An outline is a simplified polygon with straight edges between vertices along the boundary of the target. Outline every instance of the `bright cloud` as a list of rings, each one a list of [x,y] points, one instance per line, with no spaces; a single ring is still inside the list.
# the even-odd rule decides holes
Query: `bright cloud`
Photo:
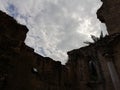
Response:
[[[27,45],[35,49],[35,52],[43,56],[53,58],[54,60],[61,61],[64,65],[67,61],[67,56],[66,52],[71,50],[85,46],[84,41],[89,41],[91,40],[90,36],[91,34],[97,36],[101,35],[100,34],[101,30],[106,34],[107,33],[105,25],[103,24],[97,19],[96,12],[98,9],[102,4],[100,0],[0,0],[0,9],[5,12],[12,16],[20,23],[26,25],[29,29],[29,33],[28,31],[26,39],[25,41],[26,45]]]

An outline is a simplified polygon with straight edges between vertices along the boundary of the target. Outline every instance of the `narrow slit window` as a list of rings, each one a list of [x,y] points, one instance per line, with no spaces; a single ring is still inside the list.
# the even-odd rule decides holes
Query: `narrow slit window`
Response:
[[[98,76],[97,74],[96,63],[94,61],[90,60],[89,63],[90,76],[92,80],[97,80]]]

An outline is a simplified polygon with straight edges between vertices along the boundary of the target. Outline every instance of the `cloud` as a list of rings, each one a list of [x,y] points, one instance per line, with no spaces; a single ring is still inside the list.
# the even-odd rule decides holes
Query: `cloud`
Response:
[[[54,60],[61,61],[64,65],[67,61],[67,56],[66,52],[71,50],[85,46],[84,41],[89,41],[91,40],[90,35],[94,35],[99,36],[101,29],[105,33],[103,34],[107,34],[106,27],[104,24],[100,23],[101,22],[97,19],[96,12],[97,10],[102,4],[100,0],[0,0],[0,9],[6,12],[10,15],[14,17],[18,22],[25,25],[29,28],[29,33],[28,31],[27,36],[25,41],[26,45],[30,46],[30,47],[34,48],[35,52],[41,54],[42,56],[49,57],[53,58]]]

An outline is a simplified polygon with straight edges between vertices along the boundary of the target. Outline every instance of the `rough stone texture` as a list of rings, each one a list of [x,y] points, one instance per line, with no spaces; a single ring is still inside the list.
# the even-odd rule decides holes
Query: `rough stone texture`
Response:
[[[120,0],[101,0],[103,3],[102,7],[98,10],[97,15],[100,20],[100,21],[105,23],[107,27],[108,33],[111,34],[115,33],[120,32],[120,24],[119,26],[120,22]]]
[[[98,10],[97,15],[100,21],[106,24],[108,32],[110,35],[116,33],[120,33],[120,24],[119,26],[120,22],[120,1],[118,0],[101,0],[103,3],[102,7]],[[113,62],[114,64],[120,80],[120,40],[119,42],[120,38],[117,38],[114,43],[111,44],[113,44],[112,48],[111,48],[114,54],[113,55]],[[101,59],[100,59],[102,64],[101,64],[103,68],[105,77],[106,79],[106,83],[107,85],[105,86],[112,86],[112,85],[111,81],[108,80],[111,80],[107,77],[111,76],[108,74],[110,74],[107,69],[108,68],[104,68],[108,65],[105,65],[106,61],[106,57],[105,59],[104,57],[99,55]],[[118,89],[119,90],[120,88]]]
[[[66,65],[61,65],[61,63],[56,61],[53,61],[51,58],[47,57],[43,57],[35,53],[33,49],[26,46],[24,42],[25,37],[28,30],[25,26],[19,24],[11,17],[0,11],[0,90],[115,90],[113,85],[109,71],[107,66],[107,62],[109,59],[109,57],[112,58],[112,62],[114,63],[118,76],[120,77],[120,59],[119,61],[120,55],[120,29],[119,31],[120,25],[119,27],[120,20],[119,16],[120,14],[118,9],[120,9],[119,3],[120,1],[114,0],[103,0],[104,3],[102,7],[98,10],[97,15],[98,13],[98,17],[101,21],[106,23],[110,35],[103,38],[104,37],[102,37],[94,43],[91,43],[89,46],[74,50],[68,52],[69,59]]]

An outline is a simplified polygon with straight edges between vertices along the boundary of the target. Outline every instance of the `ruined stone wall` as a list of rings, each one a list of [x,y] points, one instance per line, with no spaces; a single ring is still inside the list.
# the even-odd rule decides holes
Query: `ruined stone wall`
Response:
[[[54,61],[50,58],[46,57],[43,57],[33,52],[35,51],[29,47],[26,46],[24,42],[25,37],[28,30],[25,26],[19,24],[11,17],[2,12],[0,12],[0,90],[92,90],[114,90],[114,88],[110,75],[108,68],[106,64],[106,58],[102,55],[104,54],[104,50],[107,48],[106,43],[110,41],[114,41],[113,42],[107,44],[110,44],[113,52],[114,52],[114,64],[118,74],[120,77],[120,59],[119,61],[120,55],[120,48],[119,37],[108,36],[99,40],[99,41],[86,47],[74,50],[68,52],[69,59],[67,64],[65,65],[61,65],[61,63],[56,61]],[[103,6],[98,10],[97,14],[99,19],[106,24],[108,32],[111,35],[115,33],[119,33],[120,32],[119,27],[120,29],[119,21],[120,23],[120,17],[119,19],[120,13],[120,1],[114,0],[102,0],[103,2]],[[91,63],[92,60],[92,65]]]
[[[97,15],[101,22],[105,23],[106,24],[108,33],[111,34],[115,33],[120,32],[120,24],[119,26],[120,20],[120,1],[118,0],[101,0],[103,3],[102,7],[98,10]]]
[[[79,50],[77,50],[69,52],[69,61],[66,66],[62,65],[61,64],[61,63],[57,61],[53,61],[51,58],[47,57],[43,57],[34,53],[34,50],[29,47],[26,46],[24,42],[25,37],[28,30],[25,26],[19,24],[11,17],[2,12],[0,12],[0,90],[84,90],[82,89],[88,90],[91,88],[87,86],[87,84],[89,80],[89,75],[87,63],[84,59],[86,59],[86,57],[82,56],[82,52],[79,52]]]
[[[97,15],[100,21],[106,24],[108,33],[110,34],[108,35],[113,35],[114,33],[118,33],[119,35],[120,31],[120,24],[119,26],[120,22],[120,1],[118,0],[101,0],[103,3],[102,7],[98,10]],[[118,36],[115,41],[114,39],[114,43],[113,41],[112,44],[111,51],[113,51],[113,63],[114,65],[119,78],[120,80],[120,64],[119,66],[120,62],[120,40],[119,42],[120,38]],[[105,65],[103,66],[102,67],[104,71],[104,73],[106,80],[106,82],[109,84],[105,86],[111,86],[109,87],[113,86],[113,83],[111,81],[110,72],[107,72],[110,70],[106,70],[109,68],[105,66],[108,66],[104,64],[108,63],[107,62],[105,57],[104,59],[102,55],[100,58],[101,62],[101,65]]]
[[[56,86],[55,88],[57,87],[59,83],[58,79],[60,79],[59,77],[59,73],[62,67],[60,62],[56,62],[52,60],[49,58],[45,58],[41,56],[34,53],[34,50],[26,46],[24,42],[25,37],[28,30],[25,26],[19,24],[11,17],[2,12],[0,12],[0,90],[33,90],[38,88],[42,90],[48,90],[49,86]],[[35,73],[33,70],[33,68],[39,69],[38,72],[40,73]],[[40,68],[37,68],[38,67]]]

